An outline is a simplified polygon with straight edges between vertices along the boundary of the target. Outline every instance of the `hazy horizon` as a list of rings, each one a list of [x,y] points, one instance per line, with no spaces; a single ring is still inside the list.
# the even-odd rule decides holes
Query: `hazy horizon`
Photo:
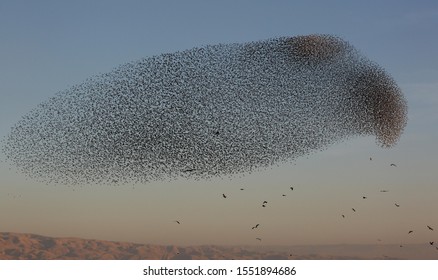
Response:
[[[85,260],[93,260],[97,259],[106,260],[116,259],[125,260],[147,259],[152,260],[222,260],[226,259],[243,260],[397,260],[436,260],[436,248],[430,248],[429,244],[410,244],[401,246],[397,244],[386,245],[382,244],[368,245],[321,245],[277,246],[243,245],[239,246],[225,245],[195,245],[189,246],[141,244],[90,239],[70,238],[57,238],[32,234],[0,233],[0,260],[69,260],[74,259]]]

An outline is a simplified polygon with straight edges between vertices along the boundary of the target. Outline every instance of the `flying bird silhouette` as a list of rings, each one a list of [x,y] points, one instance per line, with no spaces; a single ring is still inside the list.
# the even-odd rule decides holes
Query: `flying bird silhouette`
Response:
[[[251,228],[254,229],[258,228],[259,224],[256,224],[256,225]]]
[[[433,228],[428,225],[427,224],[428,229],[432,231],[435,230]]]
[[[287,194],[282,194],[283,197],[287,196],[285,195]]]
[[[395,204],[396,207],[400,207],[400,205],[396,203]]]
[[[294,188],[292,187],[289,188],[292,190],[294,190]]]
[[[364,199],[367,199],[367,197],[365,196],[361,197]]]
[[[351,209],[355,212],[357,211],[353,208]]]
[[[180,221],[176,220],[173,222],[177,222],[175,223],[180,224]]]
[[[263,201],[263,204],[267,204],[268,202],[267,201]]]
[[[431,245],[435,244],[434,243],[433,241],[428,243]]]
[[[409,234],[414,232],[412,231],[411,229],[408,233]]]
[[[261,241],[261,238],[256,238],[256,240]]]
[[[223,196],[222,194],[223,198],[227,198],[227,197],[224,193]]]
[[[391,163],[390,166],[397,167],[397,165],[393,163]]]
[[[345,219],[345,215],[341,215],[343,219],[344,217]]]

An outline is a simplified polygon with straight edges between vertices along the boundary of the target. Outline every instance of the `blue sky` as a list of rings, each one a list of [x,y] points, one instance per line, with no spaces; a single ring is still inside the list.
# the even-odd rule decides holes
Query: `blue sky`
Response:
[[[75,188],[64,186],[46,186],[25,178],[4,162],[0,162],[0,231],[28,232],[57,236],[68,236],[162,244],[255,244],[255,237],[261,236],[266,244],[292,244],[375,243],[378,238],[387,243],[424,243],[437,236],[424,229],[428,223],[438,228],[437,183],[438,149],[437,120],[438,61],[437,48],[438,4],[433,1],[101,1],[0,1],[0,137],[6,136],[13,125],[31,109],[60,91],[80,83],[91,76],[110,71],[118,65],[145,57],[211,44],[253,41],[276,37],[310,34],[333,34],[344,38],[393,76],[404,93],[409,107],[408,125],[397,146],[389,150],[379,148],[371,137],[350,140],[330,147],[325,151],[300,158],[295,162],[238,178],[220,178],[209,181],[194,181],[181,180],[122,187],[90,186]],[[266,199],[272,200],[272,207],[262,210],[258,203]],[[247,229],[257,223],[261,224],[260,231],[255,233]],[[296,188],[284,199],[280,196],[292,185]],[[407,230],[415,228],[416,236],[406,236]],[[230,199],[222,200],[221,194],[226,192]],[[358,208],[356,216],[349,210],[353,207]],[[379,189],[390,189],[389,193],[381,194]],[[183,221],[179,227],[173,221],[177,219]],[[393,162],[398,164],[397,168],[388,167]],[[339,218],[344,213],[348,219]]]

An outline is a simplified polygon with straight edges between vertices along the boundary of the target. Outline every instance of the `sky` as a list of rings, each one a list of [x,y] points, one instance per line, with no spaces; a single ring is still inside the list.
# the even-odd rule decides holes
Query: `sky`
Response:
[[[1,0],[0,8],[0,138],[6,137],[13,125],[32,109],[58,92],[80,83],[91,76],[110,71],[119,65],[146,57],[220,43],[240,43],[278,37],[312,34],[333,34],[347,40],[371,60],[382,66],[395,80],[403,92],[408,103],[408,123],[399,143],[389,150],[377,146],[374,137],[355,138],[329,147],[325,150],[258,172],[235,177],[195,181],[183,179],[122,186],[80,186],[46,185],[26,178],[0,156],[0,232],[24,232],[60,237],[76,237],[156,244],[192,245],[203,244],[234,245],[294,245],[343,244],[396,244],[425,243],[438,239],[438,175],[436,171],[438,166],[438,112],[438,64],[436,27],[438,23],[438,4],[433,1],[166,1],[9,1]],[[260,207],[264,200],[268,201],[268,207]],[[426,224],[435,227],[435,231],[428,230]],[[257,224],[261,225],[255,230],[250,229]]]

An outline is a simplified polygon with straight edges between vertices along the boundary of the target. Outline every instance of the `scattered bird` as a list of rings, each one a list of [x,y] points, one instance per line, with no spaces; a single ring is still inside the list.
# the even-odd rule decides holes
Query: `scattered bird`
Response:
[[[428,229],[432,231],[435,230],[433,228],[427,225]]]
[[[177,220],[173,221],[176,222],[178,224],[179,224],[181,223]]]
[[[245,190],[243,189],[245,188],[240,188],[241,191]]]
[[[369,161],[372,161],[372,157],[368,158],[371,160]]]
[[[263,203],[262,207],[266,207],[265,203],[264,205]]]
[[[261,241],[261,238],[256,238],[256,240]]]
[[[365,196],[361,197],[364,199],[367,199],[367,197]]]
[[[281,195],[284,197],[287,195],[283,194]]]
[[[197,169],[192,168],[190,169],[186,169],[182,171],[186,173],[188,172],[192,172],[196,170]]]
[[[397,165],[393,163],[391,163],[390,166],[397,167]]]
[[[294,188],[292,187],[289,188],[292,190],[294,190]]]
[[[224,193],[223,196],[222,194],[223,198],[227,198],[227,197]]]
[[[267,201],[263,201],[263,204],[267,204],[268,202]]]
[[[431,245],[435,244],[434,243],[433,241],[428,243]]]
[[[408,233],[409,234],[414,232],[412,231],[411,229]]]
[[[343,219],[344,217],[345,219],[345,215],[341,215]]]
[[[251,228],[254,229],[258,228],[259,224],[256,224],[256,225]]]
[[[355,212],[357,211],[353,208],[351,209]]]
[[[396,207],[400,207],[400,205],[396,203],[395,204]]]
[[[403,245],[400,245],[400,247],[403,247]]]
[[[21,198],[23,196],[21,194],[17,195],[18,194],[14,194],[8,193],[7,196],[12,198],[13,199]]]

